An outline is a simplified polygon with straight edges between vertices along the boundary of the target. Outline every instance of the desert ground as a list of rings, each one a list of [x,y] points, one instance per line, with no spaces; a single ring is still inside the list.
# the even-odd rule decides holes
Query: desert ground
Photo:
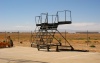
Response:
[[[71,33],[67,33],[66,36],[66,39],[70,42],[69,43],[75,48],[73,49],[84,50],[88,50],[94,52],[100,52],[100,33],[98,34],[88,34],[89,40],[89,42],[87,42],[87,34],[81,34]],[[31,33],[27,32],[22,32],[24,33],[21,32],[19,33],[0,33],[0,41],[2,42],[7,39],[6,38],[7,36],[11,36],[12,39],[14,43],[14,46],[19,46],[30,47],[31,45]],[[65,41],[61,38],[60,34],[55,34],[55,36],[58,40],[59,38],[64,45],[65,43]],[[65,35],[64,33],[63,33],[62,34],[64,37]],[[91,47],[94,46],[96,47]],[[20,43],[21,42],[23,43]]]
[[[100,34],[88,34],[88,37],[90,37],[89,40],[89,42],[87,42],[87,34],[82,34],[68,33],[66,34],[66,38],[73,47],[74,47],[75,51],[64,51],[56,52],[55,49],[50,49],[50,52],[46,52],[48,51],[45,49],[38,51],[37,48],[31,47],[30,47],[31,45],[30,44],[31,38],[30,40],[31,34],[32,33],[28,33],[24,32],[26,33],[0,33],[0,40],[1,42],[5,40],[6,40],[6,36],[11,36],[12,39],[14,43],[14,47],[8,48],[9,47],[4,48],[0,48],[0,63],[67,63],[65,62],[70,63],[100,63]],[[61,41],[64,45],[65,43],[65,42],[61,37],[59,34],[55,34],[56,38],[61,39]],[[94,46],[96,47],[91,47]],[[63,35],[65,35],[64,33]]]
[[[16,46],[17,47],[8,48],[0,49],[0,63],[100,63],[100,53],[96,52],[86,52],[72,51],[64,51],[58,52],[52,51],[48,52],[45,50],[39,51],[35,48],[28,47]]]

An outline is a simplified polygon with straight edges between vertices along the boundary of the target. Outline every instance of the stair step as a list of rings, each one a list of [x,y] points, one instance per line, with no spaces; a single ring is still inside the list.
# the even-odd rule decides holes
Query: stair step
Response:
[[[54,36],[52,35],[34,35],[37,36]]]
[[[52,38],[41,38],[44,39],[54,39]]]

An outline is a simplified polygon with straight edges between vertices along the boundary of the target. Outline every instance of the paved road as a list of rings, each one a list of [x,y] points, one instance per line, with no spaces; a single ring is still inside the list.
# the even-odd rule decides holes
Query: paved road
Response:
[[[91,52],[81,52],[73,51],[59,52],[52,52],[54,51],[50,52],[42,51],[37,51],[37,49],[35,48],[27,47],[23,47],[15,46],[17,47],[10,48],[6,48],[0,49],[0,63],[100,63],[100,53],[95,52],[97,53]]]

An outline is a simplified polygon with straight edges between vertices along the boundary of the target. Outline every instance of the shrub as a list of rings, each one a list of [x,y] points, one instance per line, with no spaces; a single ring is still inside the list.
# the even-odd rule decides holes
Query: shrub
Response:
[[[91,45],[90,47],[97,47],[95,45]]]

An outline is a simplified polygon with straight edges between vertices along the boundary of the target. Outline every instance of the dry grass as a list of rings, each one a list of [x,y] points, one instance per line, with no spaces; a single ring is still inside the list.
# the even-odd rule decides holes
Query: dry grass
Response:
[[[72,45],[75,49],[86,49],[92,51],[100,52],[100,34],[90,34],[88,35],[90,38],[90,43],[89,41],[87,45],[87,41],[86,43],[87,39],[87,34],[66,34],[66,38]],[[6,33],[0,33],[0,41],[2,42],[7,39],[4,38],[9,35],[9,37],[10,35],[13,41],[15,46],[28,46],[29,48],[30,44],[30,41],[31,33],[18,33],[20,34],[16,33],[10,33],[4,34]],[[58,34],[55,34],[55,35],[57,39],[61,39],[61,41],[64,45],[65,44],[65,40],[64,42],[63,38],[60,38],[62,37]],[[93,45],[97,46],[93,48],[89,46]],[[65,36],[65,34],[61,34],[64,36]],[[18,36],[19,36],[19,37],[18,38]],[[20,43],[21,42],[23,43]]]

